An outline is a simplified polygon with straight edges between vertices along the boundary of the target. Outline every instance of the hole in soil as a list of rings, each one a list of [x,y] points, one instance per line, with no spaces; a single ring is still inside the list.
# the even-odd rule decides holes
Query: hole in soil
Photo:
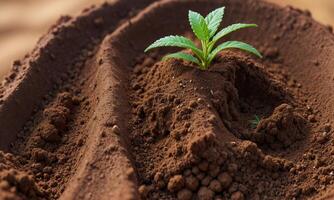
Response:
[[[236,89],[237,89],[240,102],[240,110],[241,114],[245,114],[254,115],[250,117],[253,118],[255,114],[261,117],[265,117],[271,114],[275,107],[284,102],[285,92],[265,76],[269,76],[258,68],[251,66],[245,66],[241,65],[236,71],[235,84]]]
[[[226,128],[237,137],[241,139],[250,140],[255,142],[264,148],[267,147],[274,149],[290,146],[297,141],[302,139],[308,133],[307,122],[294,107],[294,102],[289,93],[280,85],[278,81],[267,72],[261,65],[254,60],[240,57],[241,56],[232,52],[229,52],[219,59],[221,60],[213,67],[212,71],[217,72],[221,74],[220,83],[226,86],[219,88],[218,93],[224,94],[211,98],[213,104]]]
[[[248,132],[253,132],[260,120],[270,116],[273,112],[275,108],[284,102],[287,102],[286,97],[286,92],[280,87],[274,83],[273,79],[267,78],[271,76],[262,69],[252,64],[242,63],[238,63],[238,67],[236,67],[234,85],[237,91],[239,99],[239,103],[238,107],[239,111],[239,118],[235,121],[233,126],[235,127],[233,131],[236,136],[242,139],[250,139],[246,136]]]

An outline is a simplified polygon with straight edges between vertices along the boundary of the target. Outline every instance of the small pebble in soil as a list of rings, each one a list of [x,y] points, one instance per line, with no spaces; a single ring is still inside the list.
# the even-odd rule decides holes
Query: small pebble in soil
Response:
[[[116,125],[115,124],[112,128],[112,132],[118,135],[120,134],[120,130],[118,126]]]
[[[312,112],[313,110],[311,106],[307,105],[307,107],[306,105],[307,111]]]
[[[308,121],[312,122],[313,123],[317,121],[314,115],[312,114],[308,116]]]
[[[199,105],[198,104],[196,101],[192,100],[189,104],[189,105],[191,108],[195,108]]]
[[[316,137],[316,141],[321,144],[322,144],[326,143],[329,139],[329,136],[330,134],[326,132],[321,132],[323,133],[319,133]]]
[[[199,104],[203,104],[204,102],[205,101],[201,98],[198,98],[197,101]]]

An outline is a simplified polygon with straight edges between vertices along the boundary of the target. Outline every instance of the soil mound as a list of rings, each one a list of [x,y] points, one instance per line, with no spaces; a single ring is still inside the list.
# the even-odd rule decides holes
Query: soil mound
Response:
[[[253,140],[264,145],[268,145],[273,148],[286,147],[290,146],[294,142],[303,138],[307,132],[306,125],[307,121],[298,113],[294,111],[293,107],[287,104],[282,104],[274,110],[273,114],[269,117],[262,120],[257,127],[254,134],[251,136]]]
[[[134,68],[130,83],[132,90],[129,94],[132,104],[132,120],[129,126],[132,130],[131,136],[132,152],[139,179],[143,183],[141,195],[147,199],[172,198],[169,193],[173,194],[179,199],[211,199],[216,198],[241,199],[252,196],[260,198],[260,193],[284,195],[282,191],[274,191],[276,187],[263,187],[257,188],[247,181],[256,179],[258,184],[267,181],[281,185],[285,181],[279,178],[294,166],[291,162],[284,159],[265,155],[257,145],[249,141],[242,141],[247,137],[259,144],[271,147],[290,145],[302,134],[306,134],[306,120],[288,104],[282,104],[275,107],[271,107],[280,102],[291,102],[291,96],[267,73],[264,65],[240,52],[227,52],[216,60],[212,68],[207,71],[201,71],[188,63],[175,60],[155,63],[156,55],[140,59]],[[256,129],[250,127],[250,116],[254,115],[253,110],[262,115],[273,112],[271,115],[261,121]],[[257,90],[249,96],[250,91],[246,89],[248,80],[240,81],[246,77],[250,77],[251,85],[258,86]],[[258,172],[265,176],[256,178]],[[265,94],[258,92],[262,90],[268,90]],[[245,101],[244,96],[252,97]],[[263,109],[258,109],[260,102]],[[267,105],[261,102],[269,102]],[[278,129],[275,133],[274,128]]]
[[[134,1],[122,0],[87,9],[77,18],[64,17],[40,40],[35,50],[24,59],[15,62],[12,71],[0,87],[0,199],[181,199],[231,199],[235,200],[252,199],[330,199],[333,195],[334,172],[333,145],[334,80],[333,72],[334,36],[330,30],[314,21],[309,13],[289,7],[283,8],[261,1],[247,0],[226,1],[216,0],[209,1],[143,0]],[[264,54],[264,59],[259,59],[235,50],[221,53],[207,72],[200,70],[190,63],[179,60],[159,61],[168,51],[161,50],[143,55],[143,50],[154,40],[164,35],[173,34],[191,35],[187,26],[186,12],[190,9],[205,13],[223,5],[228,7],[224,25],[248,20],[259,25],[258,29],[242,31],[232,35],[233,39],[251,43]]]
[[[19,161],[11,154],[5,154],[2,152],[0,152],[0,159],[1,163],[0,168],[0,199],[23,199],[25,198],[36,199],[40,198],[44,196],[39,187],[37,186],[32,174],[32,172],[22,171],[17,169],[19,165],[21,165]]]

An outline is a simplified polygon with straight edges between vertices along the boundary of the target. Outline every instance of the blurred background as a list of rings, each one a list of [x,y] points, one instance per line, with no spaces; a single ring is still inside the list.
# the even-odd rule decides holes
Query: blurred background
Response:
[[[34,47],[37,41],[58,18],[62,15],[78,15],[82,9],[96,3],[100,3],[105,0],[21,0],[0,0],[0,80],[3,78],[4,74],[8,72],[14,60],[22,57]],[[282,5],[286,5],[288,4],[303,9],[307,9],[311,11],[315,19],[326,25],[329,24],[334,25],[334,0],[266,0]]]

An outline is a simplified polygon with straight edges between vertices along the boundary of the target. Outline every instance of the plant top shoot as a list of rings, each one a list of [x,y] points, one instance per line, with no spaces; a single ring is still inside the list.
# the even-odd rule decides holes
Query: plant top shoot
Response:
[[[222,38],[227,35],[233,32],[243,28],[257,27],[257,24],[251,24],[239,23],[228,26],[219,31],[218,30],[223,18],[224,14],[225,7],[222,7],[215,10],[208,14],[205,18],[200,14],[196,12],[190,10],[188,16],[190,25],[195,36],[200,40],[201,44],[201,49],[197,47],[191,40],[185,37],[176,35],[167,36],[160,39],[155,42],[145,49],[145,53],[146,52],[154,48],[163,47],[178,47],[188,49],[190,49],[193,55],[187,53],[181,52],[174,53],[166,55],[163,59],[164,60],[172,58],[181,59],[194,63],[198,65],[200,69],[204,70],[208,69],[211,63],[218,53],[226,49],[234,48],[249,52],[261,58],[261,54],[252,46],[243,42],[237,41],[228,41],[223,43],[216,46],[217,42]]]

